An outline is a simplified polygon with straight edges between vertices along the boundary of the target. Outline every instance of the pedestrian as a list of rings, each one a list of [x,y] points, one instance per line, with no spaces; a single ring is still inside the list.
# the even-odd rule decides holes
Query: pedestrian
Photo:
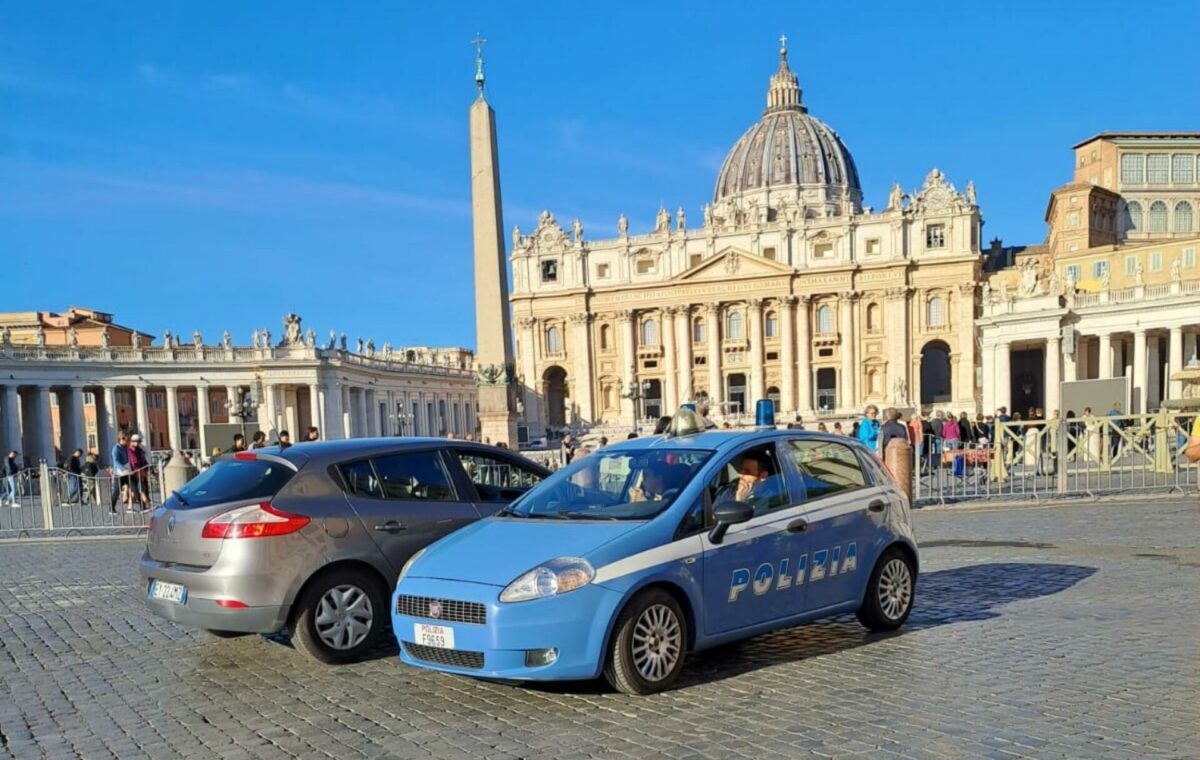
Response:
[[[318,427],[314,426],[310,426],[307,431],[306,440],[307,442],[311,442],[320,440],[320,435]],[[468,441],[471,437],[468,433]]]
[[[832,431],[836,435],[844,435],[843,427],[840,421],[834,423]]]
[[[967,411],[962,411],[958,419],[958,424],[960,436],[964,448],[969,448],[976,443],[977,437]]]
[[[80,478],[83,472],[83,450],[78,448],[73,451],[66,464],[66,468],[68,475],[68,491],[67,504],[75,503],[80,497]]]
[[[278,440],[278,444],[281,450],[284,450],[292,445],[290,438],[290,433],[286,429],[279,432]]]
[[[878,441],[878,451],[882,457],[890,440],[897,439],[908,442],[908,429],[900,420],[899,410],[890,406],[885,412],[885,422],[880,427]]]
[[[131,501],[136,500],[143,510],[150,508],[149,491],[149,475],[150,463],[148,453],[142,445],[141,435],[136,433],[130,437],[128,449],[129,457]]]
[[[878,415],[878,409],[874,404],[870,404],[865,408],[864,417],[858,422],[857,436],[858,440],[869,448],[869,449],[878,453],[879,437],[880,427],[877,419]]]
[[[1112,409],[1105,415],[1110,418],[1109,423],[1109,431],[1110,439],[1109,443],[1111,460],[1114,461],[1119,458],[1122,446],[1122,440],[1121,431],[1125,425],[1123,421],[1117,418],[1121,417],[1122,412],[1120,403],[1114,403]]]
[[[825,422],[819,422],[817,428],[818,432],[829,432]]]
[[[608,439],[606,436],[602,436],[599,441],[599,448],[602,448],[608,445]]]
[[[245,436],[240,433],[234,434],[232,445],[225,453],[236,453],[246,451],[246,445]]]
[[[787,427],[789,429],[794,429],[803,430],[804,428],[802,417],[800,414],[796,414],[793,422],[788,424]]]
[[[84,501],[89,504],[93,502],[99,506],[100,502],[98,477],[99,475],[99,466],[97,456],[94,452],[89,452],[83,465],[82,472],[85,479],[83,490]]]
[[[941,429],[941,436],[945,450],[956,450],[961,448],[962,444],[962,440],[961,431],[957,420],[953,414],[949,414],[943,421]]]
[[[6,490],[3,496],[4,502],[7,502],[11,507],[20,508],[17,480],[19,474],[22,468],[16,450],[10,450],[5,460],[3,473]]]
[[[123,430],[118,436],[117,442],[110,451],[110,474],[111,488],[110,511],[116,514],[118,499],[125,509],[129,506],[130,473],[131,474],[128,446],[128,436]]]
[[[563,466],[569,465],[573,460],[575,453],[575,447],[573,439],[571,435],[567,434],[562,438],[560,455],[561,461]]]
[[[254,432],[252,437],[252,441],[249,447],[252,450],[264,448],[267,446],[267,437],[265,432],[261,430]]]

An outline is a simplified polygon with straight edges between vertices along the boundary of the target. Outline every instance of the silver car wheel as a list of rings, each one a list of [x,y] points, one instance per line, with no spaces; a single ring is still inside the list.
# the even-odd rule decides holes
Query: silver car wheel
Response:
[[[346,584],[337,586],[328,590],[319,600],[314,621],[317,634],[324,643],[335,650],[348,650],[360,644],[370,632],[373,624],[373,608],[368,594],[356,586]]]
[[[890,620],[896,620],[902,617],[907,610],[912,598],[912,575],[907,563],[898,556],[887,562],[880,574],[878,584],[878,598],[882,612]]]
[[[651,682],[661,681],[673,671],[682,653],[682,630],[680,624],[673,611],[665,605],[657,604],[649,607],[641,613],[635,625],[632,638],[632,652],[634,664],[642,677]]]

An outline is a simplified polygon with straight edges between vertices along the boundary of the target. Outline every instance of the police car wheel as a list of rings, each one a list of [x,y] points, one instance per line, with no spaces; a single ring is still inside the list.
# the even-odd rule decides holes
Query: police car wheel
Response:
[[[650,589],[638,595],[622,610],[615,627],[604,670],[605,677],[612,686],[623,693],[634,695],[652,694],[667,688],[674,682],[682,668],[688,639],[687,622],[680,606],[673,596],[659,589]]]
[[[885,552],[874,568],[862,603],[857,613],[858,620],[867,628],[873,631],[888,631],[897,629],[906,621],[911,611],[915,588],[915,575],[911,561],[902,550],[894,548]]]

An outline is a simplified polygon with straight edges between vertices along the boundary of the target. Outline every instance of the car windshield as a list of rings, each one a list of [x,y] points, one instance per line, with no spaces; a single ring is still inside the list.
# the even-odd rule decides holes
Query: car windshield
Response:
[[[168,500],[168,506],[175,509],[188,509],[228,502],[259,499],[270,500],[294,474],[293,470],[281,464],[267,460],[221,459],[174,492]]]
[[[499,513],[500,517],[599,520],[641,520],[650,519],[665,510],[686,487],[712,452],[701,450],[638,450],[634,451],[602,451],[585,456],[532,489],[510,507]]]

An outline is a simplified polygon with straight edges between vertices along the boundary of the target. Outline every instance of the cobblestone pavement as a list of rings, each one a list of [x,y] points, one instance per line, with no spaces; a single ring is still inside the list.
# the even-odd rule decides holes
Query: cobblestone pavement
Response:
[[[1195,645],[1200,626],[1200,508],[1195,503],[1162,501],[1039,508],[924,511],[916,516],[924,567],[910,624],[897,636],[868,635],[850,618],[763,636],[693,657],[679,689],[649,698],[625,698],[594,682],[524,688],[427,673],[403,666],[387,646],[371,661],[338,669],[315,665],[284,644],[257,635],[224,641],[147,615],[134,565],[142,546],[126,540],[0,546],[0,752],[20,757],[414,757],[695,758],[844,756],[934,758],[992,757],[1195,758],[1200,734],[1200,662]]]

